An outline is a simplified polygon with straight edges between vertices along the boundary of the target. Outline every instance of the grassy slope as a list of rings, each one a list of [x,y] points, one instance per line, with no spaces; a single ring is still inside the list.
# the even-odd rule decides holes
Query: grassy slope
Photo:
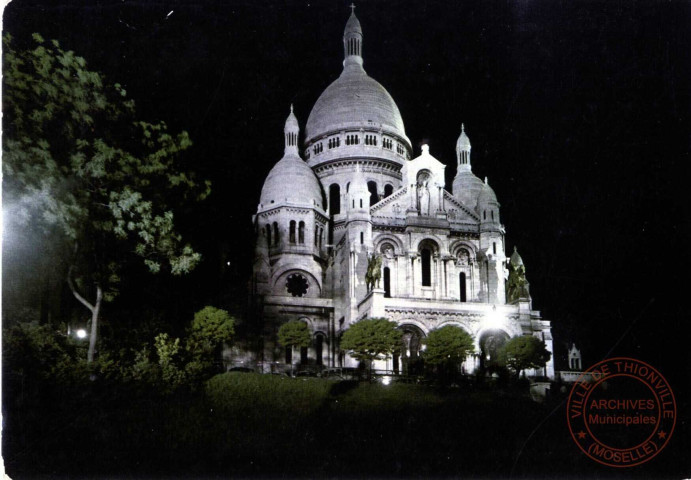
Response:
[[[399,384],[388,385],[330,381],[310,378],[298,379],[265,375],[230,373],[211,378],[204,392],[180,396],[163,396],[147,391],[109,389],[89,393],[75,404],[73,399],[60,398],[61,405],[46,413],[41,424],[36,418],[22,428],[37,431],[21,449],[11,443],[5,457],[9,474],[18,479],[37,471],[52,476],[112,473],[117,475],[190,474],[197,476],[219,473],[225,475],[350,475],[401,476],[476,475],[498,477],[527,475],[531,477],[546,475],[608,476],[616,473],[598,466],[581,455],[568,434],[562,405],[539,406],[524,396],[484,390],[438,390],[423,386]],[[657,477],[662,463],[635,471],[643,477]],[[530,432],[543,421],[541,428],[528,440]]]

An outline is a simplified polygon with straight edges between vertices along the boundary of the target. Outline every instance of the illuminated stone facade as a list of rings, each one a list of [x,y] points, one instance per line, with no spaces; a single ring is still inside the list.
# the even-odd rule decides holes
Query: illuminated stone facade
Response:
[[[551,326],[532,307],[523,262],[516,251],[508,258],[499,204],[491,187],[472,173],[470,140],[462,127],[456,146],[457,173],[450,192],[445,189],[445,164],[434,158],[426,144],[415,158],[398,107],[386,90],[363,70],[363,32],[353,12],[344,30],[344,72],[321,94],[307,121],[302,158],[298,150],[299,124],[291,109],[284,131],[285,153],[266,179],[254,220],[257,236],[251,291],[263,337],[261,359],[265,364],[290,363],[331,367],[356,366],[356,362],[338,348],[340,336],[352,323],[367,317],[386,317],[398,323],[405,339],[398,355],[376,363],[375,367],[408,374],[418,363],[423,338],[434,328],[451,324],[463,328],[475,338],[476,351],[462,366],[469,373],[490,364],[497,350],[510,336],[536,335],[552,350]],[[301,351],[288,351],[276,344],[276,333],[281,324],[292,319],[306,321],[314,337],[313,346]],[[369,289],[365,276],[375,256],[380,256],[379,280]],[[532,373],[554,377],[551,360],[544,370]]]

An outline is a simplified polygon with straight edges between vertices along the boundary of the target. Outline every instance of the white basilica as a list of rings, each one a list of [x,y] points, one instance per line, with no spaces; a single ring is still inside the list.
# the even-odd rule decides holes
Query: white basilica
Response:
[[[353,366],[357,363],[339,348],[339,337],[352,323],[367,317],[384,317],[398,323],[404,335],[399,353],[374,367],[411,374],[418,364],[423,339],[431,330],[450,324],[463,328],[474,337],[476,352],[463,363],[467,373],[490,364],[499,346],[511,336],[537,335],[552,352],[551,322],[542,320],[538,311],[533,310],[523,263],[516,250],[507,258],[504,229],[500,220],[500,205],[492,188],[472,173],[471,144],[463,128],[456,144],[457,172],[450,192],[445,189],[444,164],[435,158],[425,144],[415,159],[399,110],[389,92],[363,70],[363,31],[353,11],[346,25],[343,40],[345,58],[341,75],[320,95],[307,120],[304,142],[300,148],[299,122],[291,110],[284,129],[285,152],[266,178],[254,220],[257,236],[251,290],[263,339],[260,358],[265,364],[277,362],[330,367]],[[294,351],[279,346],[275,336],[280,325],[291,320],[305,321],[313,334],[313,346]],[[381,277],[371,289],[365,280],[374,265]],[[535,374],[554,377],[553,360]]]

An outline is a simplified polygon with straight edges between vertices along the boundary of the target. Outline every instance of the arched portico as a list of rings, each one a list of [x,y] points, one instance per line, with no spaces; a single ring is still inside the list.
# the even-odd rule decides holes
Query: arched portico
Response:
[[[419,326],[411,323],[403,323],[398,328],[402,333],[400,350],[398,352],[394,352],[392,369],[397,373],[401,373],[407,375],[417,375],[422,373],[423,364],[421,354],[423,347],[423,340],[426,336],[426,332]]]
[[[478,336],[479,352],[479,367],[485,369],[491,369],[503,365],[500,356],[501,350],[511,337],[507,332],[501,329],[495,328],[493,329],[487,329]]]

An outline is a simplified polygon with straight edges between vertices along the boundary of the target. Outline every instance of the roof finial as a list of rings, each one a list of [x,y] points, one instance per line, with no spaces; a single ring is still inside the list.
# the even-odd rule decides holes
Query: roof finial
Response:
[[[464,123],[462,123],[461,130],[462,128],[462,133],[464,133]]]
[[[487,176],[485,176],[484,183],[487,184],[488,184],[488,180]]]
[[[354,10],[356,7],[354,3],[351,3],[350,7],[351,9],[351,14],[354,14]]]
[[[291,102],[290,108],[290,112],[293,113],[293,105]]]

